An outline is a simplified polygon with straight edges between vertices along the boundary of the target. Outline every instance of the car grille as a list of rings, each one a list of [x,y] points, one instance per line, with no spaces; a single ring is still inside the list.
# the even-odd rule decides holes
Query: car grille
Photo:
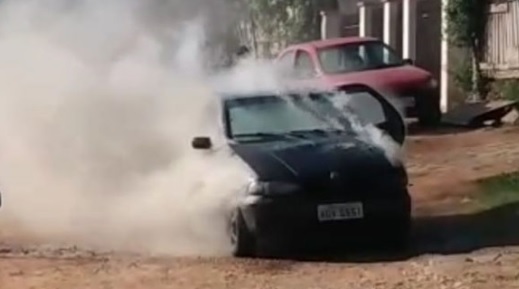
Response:
[[[307,195],[312,198],[321,199],[325,199],[339,197],[348,197],[364,199],[376,198],[380,198],[381,194],[390,194],[401,190],[401,182],[398,176],[394,173],[379,174],[375,173],[366,176],[352,175],[346,175],[331,179],[329,175],[309,180],[305,183],[305,190]]]

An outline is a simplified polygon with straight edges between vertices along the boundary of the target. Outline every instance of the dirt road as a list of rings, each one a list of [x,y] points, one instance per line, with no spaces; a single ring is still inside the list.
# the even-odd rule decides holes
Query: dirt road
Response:
[[[27,288],[129,288],[314,288],[475,288],[519,288],[519,205],[514,204],[475,214],[463,214],[454,210],[460,205],[471,201],[470,192],[474,188],[472,182],[480,178],[519,169],[519,128],[503,128],[499,129],[412,137],[408,144],[408,161],[411,180],[411,188],[416,206],[416,231],[412,248],[405,256],[358,256],[351,254],[313,262],[242,260],[226,258],[156,258],[118,253],[89,252],[73,247],[39,245],[27,235],[19,236],[13,228],[0,227],[0,288],[16,289]]]

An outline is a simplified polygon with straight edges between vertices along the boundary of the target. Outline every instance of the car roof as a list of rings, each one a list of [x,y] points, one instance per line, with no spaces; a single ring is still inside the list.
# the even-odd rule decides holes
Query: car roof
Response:
[[[242,90],[229,90],[224,92],[222,91],[217,92],[217,93],[223,101],[243,98],[266,97],[284,95],[324,94],[337,93],[337,90],[324,87],[316,86],[301,86],[296,83],[293,85],[287,85],[283,88],[279,89],[264,89]],[[360,89],[360,91],[365,91],[377,93],[372,87],[366,84],[362,83],[351,83],[342,87],[341,91],[356,91]]]
[[[293,95],[316,94],[323,94],[334,93],[330,90],[323,90],[317,89],[311,90],[305,89],[307,90],[300,90],[294,89],[296,90],[290,90],[274,91],[268,90],[253,92],[243,92],[229,93],[221,94],[223,101],[230,100],[236,100],[248,98],[257,98],[277,96],[286,95]]]
[[[338,38],[334,38],[305,42],[291,45],[286,47],[291,49],[295,48],[311,46],[315,48],[322,48],[334,46],[338,45],[349,44],[368,42],[375,41],[380,41],[379,39],[372,37],[342,37]]]

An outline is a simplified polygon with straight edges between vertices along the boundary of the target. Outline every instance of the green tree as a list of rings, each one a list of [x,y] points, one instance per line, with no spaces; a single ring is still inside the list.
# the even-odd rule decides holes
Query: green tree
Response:
[[[480,64],[482,60],[486,29],[488,8],[488,0],[449,0],[447,5],[444,7],[447,18],[447,28],[445,32],[451,44],[463,48],[469,49],[471,56],[472,67],[471,87],[470,91],[471,95],[474,100],[481,100],[484,94],[485,88],[485,80],[483,76]]]
[[[250,20],[253,26],[253,32],[256,39],[265,39],[272,43],[275,43],[282,46],[296,42],[311,40],[315,39],[319,37],[319,10],[317,4],[318,0],[246,0],[250,14]]]

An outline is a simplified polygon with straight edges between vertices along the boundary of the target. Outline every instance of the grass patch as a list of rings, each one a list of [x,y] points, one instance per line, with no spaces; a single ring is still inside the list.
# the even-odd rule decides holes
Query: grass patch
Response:
[[[489,208],[511,203],[519,202],[519,172],[513,172],[515,173],[504,174],[481,180],[478,182],[481,189],[477,197],[478,205],[482,206],[485,208]]]
[[[506,80],[496,80],[490,83],[488,88],[488,99],[502,99],[514,101],[519,101],[519,79],[508,79]]]

